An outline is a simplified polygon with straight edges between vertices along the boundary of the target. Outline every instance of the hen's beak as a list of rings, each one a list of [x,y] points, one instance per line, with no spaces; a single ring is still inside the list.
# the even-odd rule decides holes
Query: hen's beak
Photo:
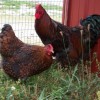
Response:
[[[52,53],[54,53],[54,50],[51,50]]]

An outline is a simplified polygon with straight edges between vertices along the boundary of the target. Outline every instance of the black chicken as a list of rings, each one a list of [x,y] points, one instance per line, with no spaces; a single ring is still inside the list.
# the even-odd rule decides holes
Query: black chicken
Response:
[[[100,63],[100,15],[94,14],[95,15],[91,15],[84,19],[80,21],[80,23],[83,27],[83,29],[89,28],[89,32],[90,42],[88,40],[87,44],[87,48],[90,44],[91,52],[91,57],[93,58],[91,66],[91,71],[92,73],[99,72],[100,73],[100,69],[97,63],[97,59]],[[93,53],[95,52],[97,56],[96,56],[94,60]],[[98,74],[99,78],[100,76],[100,74]]]
[[[95,45],[97,41],[100,36],[100,15],[98,15],[94,14],[96,15],[91,15],[84,19],[80,21],[80,23],[83,27],[84,29],[87,28],[89,28],[90,34],[90,42],[91,48],[95,46],[93,45]],[[88,26],[89,26],[90,27],[88,27]]]

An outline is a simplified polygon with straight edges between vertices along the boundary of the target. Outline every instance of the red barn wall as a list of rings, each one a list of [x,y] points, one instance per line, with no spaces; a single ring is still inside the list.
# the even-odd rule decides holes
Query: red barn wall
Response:
[[[80,25],[79,24],[79,22],[81,18],[84,18],[89,15],[94,14],[100,14],[100,0],[64,0],[63,11],[63,17],[62,21],[65,25],[70,26]]]

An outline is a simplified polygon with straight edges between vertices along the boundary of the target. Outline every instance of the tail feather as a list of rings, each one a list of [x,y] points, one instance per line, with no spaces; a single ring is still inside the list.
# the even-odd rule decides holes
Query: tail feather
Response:
[[[83,27],[87,28],[89,24],[90,26],[89,30],[91,34],[90,33],[91,37],[90,36],[91,43],[90,41],[91,47],[95,47],[94,46],[100,36],[100,15],[93,15],[89,16],[86,18],[80,21],[80,23]]]
[[[87,27],[89,23],[90,25],[90,32],[92,32],[98,35],[99,33],[100,35],[100,15],[93,15],[89,16],[85,19],[81,20],[80,23],[81,25]]]

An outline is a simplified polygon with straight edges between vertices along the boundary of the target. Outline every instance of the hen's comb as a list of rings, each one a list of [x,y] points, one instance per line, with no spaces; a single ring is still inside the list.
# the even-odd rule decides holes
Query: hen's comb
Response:
[[[34,7],[37,9],[42,8],[41,4],[38,4]]]

